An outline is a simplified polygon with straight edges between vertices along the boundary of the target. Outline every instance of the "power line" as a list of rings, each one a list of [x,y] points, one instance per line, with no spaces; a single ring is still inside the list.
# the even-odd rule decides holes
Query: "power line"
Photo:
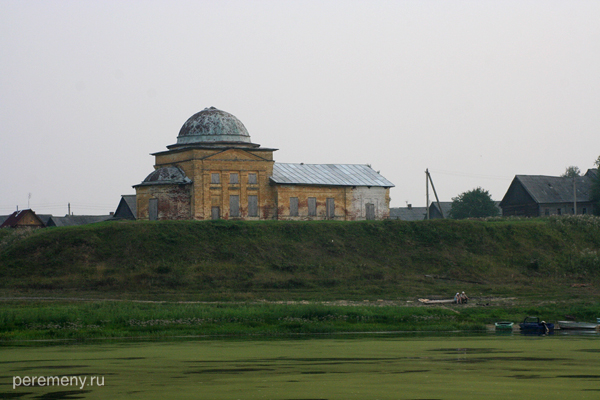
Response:
[[[458,176],[468,177],[479,178],[491,179],[500,180],[510,180],[513,178],[511,177],[490,175],[476,174],[458,172],[448,171],[438,171],[430,170],[430,172],[434,172],[437,174],[449,175]]]

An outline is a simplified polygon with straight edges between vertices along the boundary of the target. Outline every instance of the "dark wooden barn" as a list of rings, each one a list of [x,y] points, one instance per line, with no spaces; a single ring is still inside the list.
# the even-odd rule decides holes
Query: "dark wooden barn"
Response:
[[[534,217],[571,214],[591,214],[593,210],[593,204],[590,198],[590,193],[593,181],[598,171],[590,168],[585,175],[573,178],[535,175],[516,175],[503,198],[500,204],[503,216],[517,216]]]

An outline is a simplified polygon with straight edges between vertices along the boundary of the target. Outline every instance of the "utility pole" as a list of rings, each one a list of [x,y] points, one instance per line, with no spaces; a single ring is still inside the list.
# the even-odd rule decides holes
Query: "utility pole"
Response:
[[[426,184],[427,210],[427,217],[428,221],[430,219],[429,202],[429,196],[428,187],[430,182],[435,196],[437,205],[440,212],[442,216],[442,218],[445,218],[441,205],[438,198],[437,193],[430,174],[427,168],[426,171]]]
[[[576,176],[573,176],[573,184],[574,202],[574,215],[577,215],[577,204],[576,187]]]
[[[430,215],[429,196],[429,185],[428,181],[429,173],[427,168],[425,172],[426,174],[426,211],[427,209],[426,219],[428,220],[430,219]]]

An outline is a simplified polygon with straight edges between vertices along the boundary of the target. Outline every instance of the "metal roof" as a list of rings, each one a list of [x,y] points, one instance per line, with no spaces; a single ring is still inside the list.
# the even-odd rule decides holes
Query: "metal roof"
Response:
[[[394,187],[394,184],[386,179],[368,165],[350,164],[312,164],[274,163],[271,181],[277,184],[306,185],[333,186],[358,186]]]
[[[185,174],[183,170],[176,166],[169,166],[165,167],[162,167],[155,170],[147,176],[141,184],[135,185],[133,187],[152,185],[169,184],[191,184],[192,182]]]

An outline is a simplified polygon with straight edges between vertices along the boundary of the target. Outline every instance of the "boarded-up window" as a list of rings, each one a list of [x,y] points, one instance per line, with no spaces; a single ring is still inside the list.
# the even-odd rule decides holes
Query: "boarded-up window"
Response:
[[[239,195],[230,195],[230,217],[238,217],[240,216],[239,209]]]
[[[255,173],[249,173],[248,176],[248,183],[251,184],[257,184],[257,174]]]
[[[334,199],[332,198],[327,198],[326,201],[326,214],[328,219],[333,219],[335,215],[335,206]]]
[[[149,200],[149,210],[148,208],[149,214],[149,220],[157,220],[158,218],[158,199],[154,198],[153,198]]]
[[[218,220],[220,217],[220,207],[218,206],[215,206],[211,207],[211,219],[216,220]]]
[[[300,215],[298,213],[298,198],[296,197],[291,197],[290,200],[290,216],[294,216],[293,217]]]
[[[308,200],[308,216],[317,216],[317,207],[316,198],[314,197],[309,197]]]
[[[238,184],[239,182],[239,174],[237,173],[230,173],[230,184]]]
[[[218,173],[211,173],[211,184],[219,184],[220,182],[220,174]]]
[[[258,215],[258,196],[256,195],[249,195],[248,198],[248,217],[257,217]]]
[[[365,205],[366,211],[366,219],[369,220],[375,220],[375,205],[372,203],[368,203]]]

